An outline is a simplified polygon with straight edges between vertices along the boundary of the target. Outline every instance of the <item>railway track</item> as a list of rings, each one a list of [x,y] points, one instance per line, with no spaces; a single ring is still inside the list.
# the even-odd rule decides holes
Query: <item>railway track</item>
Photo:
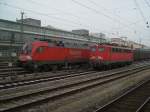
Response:
[[[2,61],[4,62],[0,62],[0,69],[7,68],[12,68],[16,66],[14,66],[15,64],[7,62],[8,61]]]
[[[150,80],[147,81],[143,83],[138,85],[130,90],[129,90],[125,93],[117,98],[108,103],[102,107],[101,107],[95,111],[93,112],[149,112],[150,110]]]
[[[42,72],[36,73],[38,72],[34,73],[30,73],[29,71],[25,71],[24,69],[17,67],[11,67],[13,68],[7,67],[9,68],[1,69],[0,70],[0,86],[1,88],[4,84],[11,85],[9,84],[8,83],[14,83],[15,86],[16,84],[16,82],[20,82],[20,84],[22,80],[22,82],[24,81],[35,80],[45,78],[49,78],[51,76],[56,76],[66,74],[64,75],[68,74],[67,75],[72,73],[75,72],[73,73],[77,72],[78,73],[82,72],[89,71],[90,68],[85,69],[85,68],[82,69],[81,67],[79,70],[75,69],[68,70],[64,69],[59,71]],[[145,62],[139,63],[135,62],[137,63],[135,63],[129,66],[135,66],[135,65],[137,66],[142,64]],[[118,68],[120,69],[124,69],[124,67],[122,68]],[[126,65],[125,69],[127,67]],[[12,85],[14,84],[10,84]],[[81,70],[83,71],[80,71]],[[54,75],[55,74],[57,75]]]
[[[137,112],[149,112],[150,108],[150,95],[144,102],[136,111]]]
[[[76,80],[69,82],[63,81],[65,82],[58,82],[62,80],[55,80],[53,85],[49,85],[49,87],[45,88],[41,88],[35,91],[29,91],[18,94],[13,96],[14,95],[11,95],[7,96],[7,95],[0,98],[1,102],[3,102],[4,103],[0,103],[1,109],[0,107],[0,111],[12,111],[10,112],[17,111],[20,109],[27,108],[28,106],[32,106],[40,103],[49,101],[50,100],[56,100],[61,98],[64,97],[75,94],[79,92],[81,92],[97,86],[103,85],[103,84],[126,77],[130,75],[136,74],[136,73],[147,69],[150,67],[149,65],[145,65],[145,66],[138,67],[126,70],[124,70],[116,72],[103,75],[95,75],[95,77],[88,77],[84,79]],[[98,74],[100,73],[94,73],[90,75]],[[71,80],[69,77],[68,80]]]
[[[36,75],[36,77],[33,78],[33,77],[29,79],[27,76],[27,80],[15,81],[16,82],[6,83],[0,83],[0,89],[6,89],[19,86],[28,85],[38,83],[49,81],[58,80],[66,78],[79,76],[88,74],[93,73],[97,72],[96,71],[90,70],[83,70],[81,71],[65,71],[60,73],[58,72],[59,73],[54,73],[50,72],[43,74],[45,73],[41,73],[39,74],[43,76],[41,76],[37,77],[38,74],[30,74],[30,75],[34,75],[34,76]],[[28,75],[29,75],[29,74],[26,74]]]
[[[71,70],[56,72],[55,73],[49,72],[41,73],[25,74],[27,75],[23,74],[22,76],[22,80],[18,79],[20,80],[15,80],[11,81],[13,80],[3,81],[5,80],[0,81],[0,89],[5,89],[14,87],[26,85],[38,83],[48,81],[58,80],[66,78],[79,76],[84,75],[90,74],[91,73],[95,73],[97,72],[98,75],[98,73],[102,73],[104,72],[92,71],[94,70],[88,69],[90,70]],[[118,70],[122,70],[126,69],[126,67],[122,67],[124,68],[115,69],[112,71],[110,72],[117,72]],[[141,65],[142,64],[138,64],[136,65],[137,67]],[[109,73],[110,71],[107,72],[106,70],[106,73]],[[13,75],[12,77],[14,77]]]
[[[0,78],[4,78],[9,76],[23,74],[28,73],[30,73],[22,68],[15,66],[15,64],[9,65],[9,62],[0,62]]]
[[[28,73],[30,73],[22,68],[16,67],[9,67],[7,68],[0,69],[0,77],[2,78],[14,75],[18,75]]]
[[[12,67],[14,68],[6,68],[0,69],[0,87],[5,84],[12,83],[27,81],[28,79],[28,81],[31,80],[35,80],[43,78],[46,78],[63,74],[69,74],[74,72],[75,74],[75,72],[78,73],[88,71],[92,68],[85,69],[87,70],[83,69],[78,69],[80,70],[74,69],[67,69],[67,70],[65,69],[57,71],[42,72],[38,72],[32,73],[34,72],[27,71],[22,68],[16,67]]]
[[[6,71],[5,73],[1,72],[3,73],[0,73],[0,88],[5,85],[6,85],[6,84],[10,86],[10,85],[14,85],[12,84],[8,84],[10,83],[14,83],[15,86],[17,82],[20,82],[37,80],[51,77],[64,75],[68,75],[72,73],[79,73],[93,70],[89,68],[87,69],[82,69],[76,70],[78,69],[64,70],[52,72],[47,72],[31,73],[26,73],[23,71],[17,71],[21,73],[19,74],[15,73],[15,70],[14,72],[13,70],[14,74],[12,74],[12,71],[6,75]],[[127,66],[120,68],[116,68],[116,70],[126,69],[127,67],[134,66],[139,66],[144,63],[137,63],[129,66]]]
[[[10,68],[0,69],[0,83],[3,82],[7,82],[7,81],[11,82],[15,81],[18,76],[21,75],[25,74],[29,74],[30,72],[23,69],[24,68],[12,67],[14,68]]]

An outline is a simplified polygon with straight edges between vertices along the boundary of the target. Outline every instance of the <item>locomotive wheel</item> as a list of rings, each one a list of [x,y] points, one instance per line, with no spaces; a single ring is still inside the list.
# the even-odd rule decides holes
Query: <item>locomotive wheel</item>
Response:
[[[68,67],[70,71],[73,67],[71,65],[68,66]]]
[[[41,68],[43,68],[43,71],[47,72],[51,69],[50,68],[48,65],[45,65]]]
[[[52,67],[52,71],[56,71],[58,68],[58,66],[57,65],[53,65]]]
[[[63,66],[64,65],[58,65],[58,70],[62,70]]]
[[[107,67],[109,66],[105,65],[103,66],[104,70],[107,70],[109,68]]]
[[[15,66],[22,67],[22,63],[19,61],[18,60],[15,64],[17,65]]]
[[[69,66],[67,61],[65,61],[64,64],[65,68],[68,69],[68,65]]]
[[[35,72],[39,72],[41,70],[37,64],[34,64],[33,67],[33,71]]]
[[[111,64],[107,65],[108,70],[112,69],[111,68],[111,65],[109,65]]]

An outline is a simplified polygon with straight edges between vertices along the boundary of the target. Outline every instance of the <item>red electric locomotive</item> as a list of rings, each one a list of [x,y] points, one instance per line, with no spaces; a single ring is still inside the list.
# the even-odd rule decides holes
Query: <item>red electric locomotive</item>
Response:
[[[106,67],[110,66],[109,67],[114,65],[118,65],[131,64],[133,60],[133,53],[132,49],[123,47],[116,46],[110,45],[93,45],[95,46],[91,46],[90,59],[90,61],[91,65],[95,68]]]
[[[88,63],[89,55],[90,52],[89,51],[88,47],[76,45],[71,46],[71,43],[66,44],[61,41],[60,41],[56,43],[52,43],[41,41],[34,41],[36,42],[29,43],[24,45],[21,53],[20,54],[19,59],[19,63],[29,69],[39,70],[41,68],[46,70],[50,68],[56,67],[60,67],[65,65],[66,66],[69,64],[84,63]],[[76,46],[78,47],[75,47]]]

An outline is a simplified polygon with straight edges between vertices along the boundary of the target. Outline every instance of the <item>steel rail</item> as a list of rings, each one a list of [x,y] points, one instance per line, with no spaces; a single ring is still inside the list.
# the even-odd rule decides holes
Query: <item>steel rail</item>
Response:
[[[122,98],[130,94],[145,84],[149,82],[150,82],[150,79],[146,80],[143,82],[139,84],[131,89],[127,91],[123,94],[111,101],[104,105],[100,107],[94,111],[92,112],[105,112],[109,107],[110,109],[112,105]],[[149,100],[148,98],[136,111],[136,112],[140,112],[140,111],[147,102],[147,100]]]
[[[86,75],[90,73],[99,74],[104,73],[100,71],[101,72],[93,71],[87,71],[85,72],[76,72],[73,74],[70,73],[61,75],[59,76],[55,75],[54,77],[52,76],[41,78],[35,78],[34,80],[32,79],[30,80],[20,81],[12,83],[8,83],[2,84],[0,85],[0,89],[6,89],[18,86],[20,86],[32,84],[39,83],[43,82],[48,81],[58,80],[66,78],[79,76],[84,75]],[[114,72],[116,73],[112,73],[115,74],[120,73],[126,71],[130,71],[138,68],[139,67],[143,66],[144,67],[148,65],[142,65],[137,67],[136,67],[132,69],[133,68],[129,69],[120,71]]]
[[[43,77],[41,78],[42,77],[38,78],[30,79],[29,80],[19,81],[11,83],[6,83],[0,84],[0,89],[6,89],[19,86],[27,85],[39,83],[44,82],[58,80],[66,78],[79,76],[88,74],[89,73],[94,73],[97,71],[80,71],[78,72],[77,70],[76,72],[72,73],[74,72],[69,73],[57,74],[53,76],[50,75],[46,77],[44,75],[44,79]]]
[[[149,100],[150,102],[150,97],[148,97],[143,103],[136,111],[136,112],[140,112],[144,111],[144,107],[147,103],[148,105]]]
[[[41,91],[37,93],[34,93],[30,94],[30,95],[22,96],[18,97],[19,102],[20,101],[25,101],[21,103],[19,103],[15,98],[16,102],[12,100],[14,100],[15,99],[11,99],[13,103],[9,108],[8,105],[5,107],[5,106],[2,108],[0,110],[5,111],[12,111],[17,109],[20,108],[34,104],[38,104],[40,102],[44,102],[48,100],[56,99],[66,96],[74,94],[78,92],[84,91],[91,88],[102,85],[103,84],[116,80],[126,77],[130,75],[136,74],[136,73],[149,68],[149,65],[146,69],[146,67],[137,68],[133,70],[133,69],[127,72],[128,71],[121,71],[120,76],[116,76],[118,75],[112,73],[113,74],[109,74],[109,78],[108,76],[106,77],[105,75],[105,78],[93,79],[82,82],[80,82],[68,85],[62,86],[56,88],[50,89],[52,90]],[[9,102],[9,99],[5,100],[7,101],[4,101],[3,100],[3,104],[4,106],[4,102],[7,104]],[[32,97],[32,98],[31,97],[31,95],[33,95],[33,94],[38,96],[33,96]],[[31,100],[29,100],[28,97],[30,98],[33,99]],[[26,97],[27,97],[27,99],[23,99]],[[42,92],[46,92],[45,94]],[[43,97],[42,95],[41,93],[43,93]],[[51,93],[51,94],[49,93],[50,91]],[[115,75],[115,77],[113,76]]]

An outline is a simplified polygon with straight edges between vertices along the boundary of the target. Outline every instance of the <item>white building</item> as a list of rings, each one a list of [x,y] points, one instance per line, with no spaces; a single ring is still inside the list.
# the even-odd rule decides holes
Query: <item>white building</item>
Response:
[[[111,43],[120,45],[120,46],[124,45],[122,46],[127,46],[134,49],[141,48],[145,48],[146,46],[142,44],[137,43],[133,41],[128,40],[130,41],[124,40],[121,38],[111,38]]]
[[[111,39],[110,41],[110,38],[107,37],[106,34],[102,33],[90,33],[90,35],[95,37],[100,38],[106,40],[107,43],[110,43]]]

